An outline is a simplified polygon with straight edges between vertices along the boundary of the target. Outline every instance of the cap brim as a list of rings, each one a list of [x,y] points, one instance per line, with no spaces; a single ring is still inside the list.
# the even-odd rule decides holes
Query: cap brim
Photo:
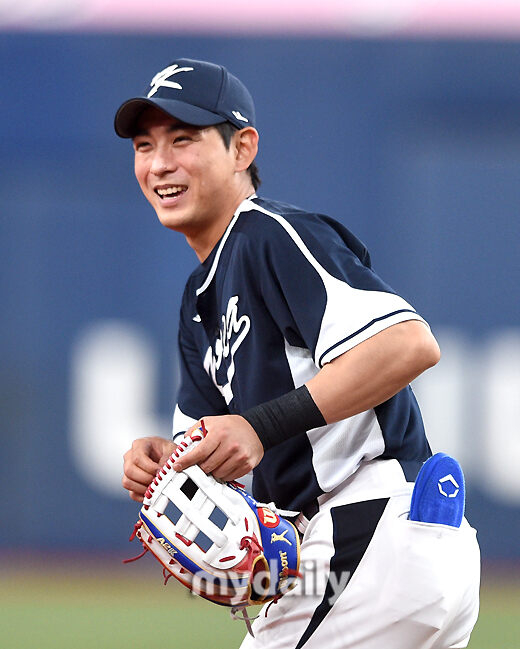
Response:
[[[114,122],[115,131],[121,138],[131,138],[135,136],[137,132],[137,123],[140,116],[147,107],[152,106],[157,108],[169,115],[187,124],[198,126],[209,126],[227,121],[225,117],[198,107],[176,100],[157,98],[137,97],[128,100],[121,105],[116,114]]]

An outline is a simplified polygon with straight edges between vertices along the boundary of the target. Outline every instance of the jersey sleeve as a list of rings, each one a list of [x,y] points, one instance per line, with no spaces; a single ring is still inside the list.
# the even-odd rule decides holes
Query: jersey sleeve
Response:
[[[229,414],[228,408],[224,399],[211,380],[204,368],[202,358],[196,341],[193,324],[201,328],[201,324],[190,322],[190,318],[181,312],[179,327],[178,343],[180,362],[180,375],[181,379],[177,403],[174,413],[172,434],[173,438],[185,431],[202,416]]]
[[[316,366],[320,367],[357,345],[393,324],[412,319],[424,321],[414,308],[380,279],[370,266],[368,253],[360,254],[361,243],[339,224],[332,225],[324,219],[292,219],[292,223],[281,215],[269,214],[278,225],[269,227],[270,235],[264,239],[264,256],[266,267],[262,282],[264,300],[283,330],[284,336],[289,344],[306,347],[312,352]]]

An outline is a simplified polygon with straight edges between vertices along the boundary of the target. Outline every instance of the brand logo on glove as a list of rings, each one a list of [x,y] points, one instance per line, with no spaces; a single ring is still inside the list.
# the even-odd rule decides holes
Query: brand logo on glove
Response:
[[[288,532],[290,530],[286,529],[282,534],[278,534],[274,532],[272,533],[271,538],[271,543],[277,542],[279,541],[284,542],[292,546],[292,543],[285,536]]]
[[[265,507],[260,507],[262,508],[257,508],[257,512],[261,523],[266,527],[271,528],[278,527],[280,520],[277,514],[273,512],[269,509]]]
[[[289,572],[289,566],[287,556],[287,552],[279,551],[280,560],[281,560],[282,569],[279,574],[280,582],[279,587],[281,587],[283,582],[287,579]]]
[[[157,538],[158,544],[159,542],[168,553],[169,555],[173,557],[177,552],[177,550],[168,543],[164,538],[160,537],[161,538]]]

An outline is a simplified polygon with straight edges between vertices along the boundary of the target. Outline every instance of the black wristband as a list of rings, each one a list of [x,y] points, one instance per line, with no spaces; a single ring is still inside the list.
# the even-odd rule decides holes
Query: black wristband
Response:
[[[305,385],[273,400],[258,405],[241,414],[251,425],[257,434],[265,450],[281,443],[292,437],[317,427],[325,425],[326,422]]]

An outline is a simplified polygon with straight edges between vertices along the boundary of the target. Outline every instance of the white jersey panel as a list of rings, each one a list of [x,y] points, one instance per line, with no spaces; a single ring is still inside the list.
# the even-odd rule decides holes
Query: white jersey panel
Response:
[[[347,284],[323,272],[322,278],[324,282],[328,298],[316,349],[316,362],[320,367],[357,345],[390,326],[408,320],[418,320],[425,322],[404,299],[397,295],[383,292],[367,291],[353,288]],[[345,329],[345,309],[343,305],[349,303],[349,321],[347,327],[355,333],[342,340]]]
[[[356,471],[362,461],[370,460],[381,455],[384,450],[384,439],[375,413],[372,409],[339,422],[310,430],[307,435],[312,447],[312,462],[319,486],[326,493],[343,482]],[[309,350],[291,346],[286,341],[285,346],[287,358],[296,389],[312,378],[318,371]]]
[[[383,435],[374,410],[368,410],[352,417],[333,424],[310,430],[307,434],[313,450],[313,465],[318,483],[324,492],[328,492],[332,490],[355,473],[362,462],[374,459],[383,453],[385,445]]]
[[[313,359],[312,354],[307,348],[303,348],[292,346],[285,340],[285,350],[286,356],[290,369],[294,383],[294,387],[298,388],[315,376],[319,370],[316,366]]]

